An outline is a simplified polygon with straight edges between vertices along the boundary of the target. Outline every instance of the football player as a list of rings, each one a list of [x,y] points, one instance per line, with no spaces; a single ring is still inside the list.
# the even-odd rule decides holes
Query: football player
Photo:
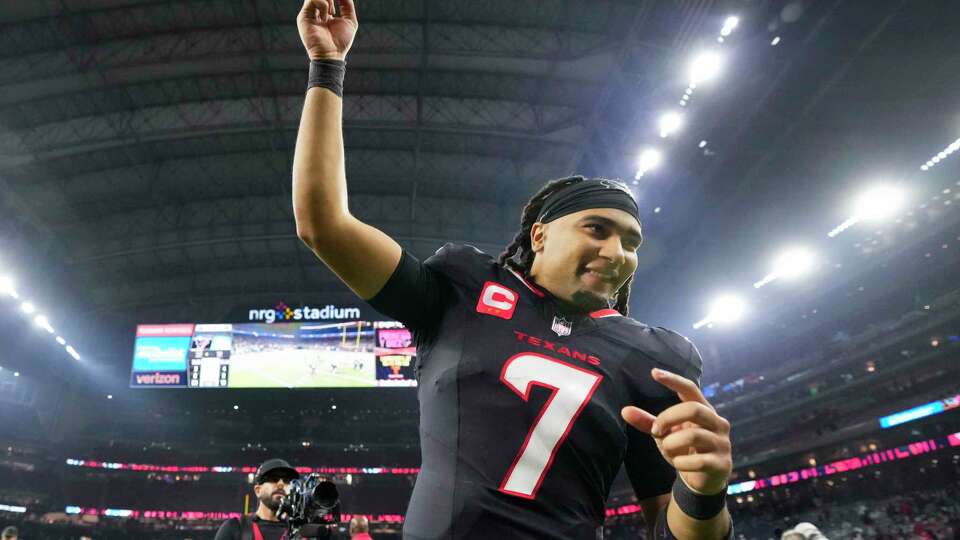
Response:
[[[298,30],[311,62],[293,166],[293,200],[298,236],[357,296],[412,329],[417,343],[422,464],[406,516],[405,539],[596,539],[605,518],[604,504],[618,469],[624,464],[650,528],[655,538],[716,539],[732,537],[732,525],[724,500],[732,465],[728,422],[718,415],[699,390],[702,361],[694,345],[678,334],[639,323],[627,316],[630,287],[642,239],[639,211],[631,192],[618,182],[574,176],[547,183],[523,208],[519,233],[497,259],[469,246],[447,244],[422,263],[381,231],[358,220],[348,210],[342,130],[343,84],[346,57],[359,26],[354,1],[306,0],[298,18]]]

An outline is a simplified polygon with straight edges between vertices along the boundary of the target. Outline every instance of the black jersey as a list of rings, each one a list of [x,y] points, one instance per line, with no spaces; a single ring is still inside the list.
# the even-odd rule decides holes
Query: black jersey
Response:
[[[447,244],[422,264],[406,252],[386,285],[370,302],[374,308],[410,326],[417,340],[422,464],[405,519],[404,539],[596,539],[605,516],[605,499],[622,463],[639,499],[669,493],[676,473],[659,453],[652,438],[628,426],[619,415],[622,407],[633,404],[655,414],[680,401],[676,395],[652,379],[650,369],[657,366],[699,382],[702,358],[688,339],[667,330],[646,326],[609,309],[578,316],[561,316],[559,302],[548,293],[473,247]]]

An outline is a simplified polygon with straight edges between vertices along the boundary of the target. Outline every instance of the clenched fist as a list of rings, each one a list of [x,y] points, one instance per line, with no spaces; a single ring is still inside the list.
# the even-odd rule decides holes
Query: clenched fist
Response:
[[[310,60],[330,59],[343,60],[351,47],[359,25],[354,0],[306,0],[297,18],[297,24],[300,36]],[[336,16],[335,3],[339,5],[341,15]]]

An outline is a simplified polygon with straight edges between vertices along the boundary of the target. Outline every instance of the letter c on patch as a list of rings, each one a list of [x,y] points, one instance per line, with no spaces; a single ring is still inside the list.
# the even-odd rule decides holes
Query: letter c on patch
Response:
[[[476,307],[476,312],[506,319],[511,319],[516,307],[519,296],[516,292],[495,282],[487,281],[484,285]]]

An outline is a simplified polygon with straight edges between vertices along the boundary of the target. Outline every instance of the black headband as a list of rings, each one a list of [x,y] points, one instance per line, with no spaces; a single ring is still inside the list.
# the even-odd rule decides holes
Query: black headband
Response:
[[[619,182],[605,179],[586,179],[563,188],[546,199],[536,221],[543,223],[547,223],[563,216],[583,210],[594,208],[610,208],[622,210],[630,214],[640,223],[639,210],[635,200],[627,187]]]

